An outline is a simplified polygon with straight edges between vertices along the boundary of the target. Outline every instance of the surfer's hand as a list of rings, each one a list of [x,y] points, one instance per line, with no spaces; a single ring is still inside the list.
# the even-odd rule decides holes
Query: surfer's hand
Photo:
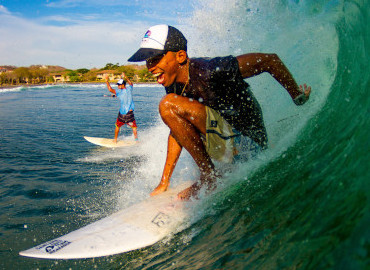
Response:
[[[311,91],[311,86],[306,87],[308,86],[305,83],[302,87],[302,85],[299,86],[301,94],[294,98],[293,100],[296,105],[302,105],[308,101]]]
[[[311,86],[306,87],[308,86],[305,84],[304,85],[304,90],[301,84],[299,87],[302,93],[304,93],[304,94],[307,98],[308,99],[310,95],[311,91]]]

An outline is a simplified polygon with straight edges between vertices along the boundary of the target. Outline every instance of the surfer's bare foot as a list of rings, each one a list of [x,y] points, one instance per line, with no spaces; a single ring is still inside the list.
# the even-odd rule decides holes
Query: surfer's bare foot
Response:
[[[203,175],[203,177],[201,177],[200,181],[195,183],[189,187],[178,193],[177,197],[181,200],[190,200],[191,198],[198,199],[199,199],[198,194],[201,188],[204,186],[206,187],[206,193],[213,191],[216,187],[216,179],[221,176],[216,172],[214,172],[209,175]]]
[[[150,194],[150,196],[155,196],[166,191],[168,187],[168,185],[163,184],[159,184]]]
[[[193,198],[198,199],[197,195],[200,189],[200,187],[198,183],[196,183],[178,193],[177,197],[179,200],[183,200],[186,201],[191,199],[189,198]]]

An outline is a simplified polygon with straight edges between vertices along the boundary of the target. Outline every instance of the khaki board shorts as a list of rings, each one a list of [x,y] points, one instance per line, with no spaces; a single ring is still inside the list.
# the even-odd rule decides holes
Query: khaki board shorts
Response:
[[[261,150],[260,146],[247,136],[244,136],[230,125],[218,112],[207,106],[206,107],[207,118],[206,123],[206,140],[205,142],[206,150],[210,157],[218,161],[230,163],[238,160],[245,161],[255,157]]]

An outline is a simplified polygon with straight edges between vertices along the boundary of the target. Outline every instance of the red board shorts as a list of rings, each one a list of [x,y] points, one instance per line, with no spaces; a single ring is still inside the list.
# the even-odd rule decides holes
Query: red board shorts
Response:
[[[126,124],[132,128],[136,128],[137,127],[136,122],[134,115],[134,113],[131,109],[127,114],[123,115],[120,112],[118,115],[116,123],[116,127],[121,127],[125,124]]]

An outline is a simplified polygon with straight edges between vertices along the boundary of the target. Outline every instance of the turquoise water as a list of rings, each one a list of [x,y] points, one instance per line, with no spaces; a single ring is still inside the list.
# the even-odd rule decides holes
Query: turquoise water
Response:
[[[136,102],[139,137],[142,142],[139,147],[119,150],[108,150],[94,146],[83,140],[83,135],[112,137],[118,108],[118,100],[102,97],[107,92],[104,85],[70,85],[0,90],[0,211],[1,223],[0,264],[3,269],[166,269],[366,269],[369,265],[370,242],[369,129],[369,71],[369,1],[280,1],[272,4],[268,1],[193,1],[197,10],[192,17],[181,21],[189,39],[190,56],[238,54],[253,51],[276,52],[290,68],[298,82],[312,84],[313,92],[310,101],[304,107],[295,107],[284,90],[266,74],[249,80],[263,109],[270,140],[270,148],[255,161],[241,165],[222,179],[215,193],[203,199],[195,211],[190,224],[183,231],[148,248],[106,258],[69,261],[47,261],[19,257],[17,252],[73,230],[146,198],[159,181],[165,156],[167,129],[159,119],[157,105],[165,90],[159,86],[136,86],[134,96]],[[188,155],[183,153],[173,177],[174,184],[197,177],[197,170]],[[124,128],[121,136],[131,138],[131,130]]]

